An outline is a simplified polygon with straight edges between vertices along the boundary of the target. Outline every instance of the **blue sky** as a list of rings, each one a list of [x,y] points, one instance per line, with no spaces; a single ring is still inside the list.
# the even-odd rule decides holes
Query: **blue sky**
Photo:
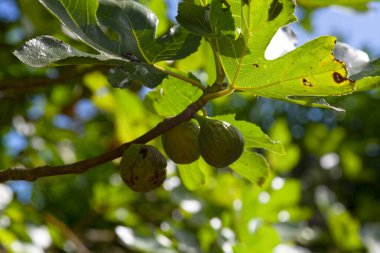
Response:
[[[292,25],[293,29],[295,29],[299,42],[302,44],[316,37],[324,35],[332,35],[341,38],[345,42],[357,48],[370,50],[369,54],[380,58],[380,2],[369,4],[369,10],[365,12],[356,12],[350,9],[335,6],[335,7],[324,8],[313,12],[312,19],[313,32],[307,32],[301,28],[296,24]]]

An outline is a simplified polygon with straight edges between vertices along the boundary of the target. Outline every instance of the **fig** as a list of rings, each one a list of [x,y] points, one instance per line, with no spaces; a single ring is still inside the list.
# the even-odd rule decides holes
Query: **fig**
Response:
[[[169,158],[173,161],[178,164],[188,164],[193,162],[197,160],[200,156],[198,145],[199,126],[192,121],[188,121],[178,125],[164,133],[161,137],[162,144],[165,152]]]
[[[198,144],[201,155],[206,162],[211,165],[217,168],[222,168],[227,166],[231,164],[237,160],[241,155],[244,149],[245,142],[243,137],[239,130],[235,127],[227,122],[203,117],[199,116],[196,116],[200,126],[200,131],[198,139]]]
[[[166,167],[167,163],[165,158],[158,149],[154,147],[149,145],[139,144],[132,144],[125,152],[122,157],[120,164],[120,170],[121,176],[124,182],[133,190],[139,192],[147,192],[159,187],[162,184],[166,177]]]

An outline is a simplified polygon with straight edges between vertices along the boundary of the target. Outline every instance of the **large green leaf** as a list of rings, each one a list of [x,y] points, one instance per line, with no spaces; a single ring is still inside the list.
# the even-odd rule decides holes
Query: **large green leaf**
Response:
[[[265,158],[257,153],[245,150],[240,158],[229,167],[238,174],[249,180],[249,181],[257,184],[260,186],[264,185],[265,182],[269,175],[269,166]]]
[[[245,148],[262,148],[275,153],[280,154],[285,154],[284,148],[281,143],[271,140],[258,126],[253,123],[245,121],[236,120],[234,114],[229,114],[225,115],[219,115],[212,118],[222,120],[227,122],[237,127],[242,134],[244,138],[245,142]]]
[[[191,103],[197,100],[202,94],[202,90],[190,84],[175,78],[170,77],[167,79],[165,79],[163,83],[154,90],[148,93],[145,98],[144,103],[148,109],[157,114],[164,117],[172,116],[177,114],[181,112]]]
[[[271,98],[285,100],[302,104],[323,107],[330,107],[324,102],[320,103],[309,98],[305,101],[299,98],[305,96],[310,97],[348,94],[354,91],[354,82],[348,79],[344,63],[336,60],[332,54],[336,38],[330,37],[321,37],[310,42],[281,57],[274,60],[267,60],[264,56],[267,46],[278,29],[287,24],[296,20],[293,14],[295,6],[292,0],[276,0],[268,1],[260,0],[256,1],[242,1],[241,13],[233,13],[235,20],[239,18],[242,30],[240,37],[236,39],[227,36],[221,37],[216,41],[221,55],[220,59],[229,82],[235,89],[249,91],[256,95]],[[241,2],[235,0],[231,2]]]

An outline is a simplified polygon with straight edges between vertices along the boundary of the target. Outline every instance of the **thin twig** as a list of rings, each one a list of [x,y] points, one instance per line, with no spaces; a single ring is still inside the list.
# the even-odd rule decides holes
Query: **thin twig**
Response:
[[[81,253],[89,253],[93,252],[89,250],[85,245],[73,231],[64,223],[51,214],[47,213],[43,215],[46,222],[54,226],[69,240],[75,245],[75,248],[76,252]]]
[[[19,180],[34,181],[42,177],[70,174],[80,174],[96,166],[110,161],[122,156],[125,150],[132,144],[138,143],[141,144],[146,143],[161,135],[168,130],[181,123],[190,120],[196,112],[202,108],[208,101],[202,97],[195,102],[191,104],[182,112],[174,117],[165,120],[156,125],[155,127],[143,135],[132,141],[123,144],[113,150],[109,151],[98,156],[70,164],[54,166],[49,166],[49,165],[38,167],[25,169],[19,168],[11,168],[1,171],[0,172],[0,182],[11,180]]]

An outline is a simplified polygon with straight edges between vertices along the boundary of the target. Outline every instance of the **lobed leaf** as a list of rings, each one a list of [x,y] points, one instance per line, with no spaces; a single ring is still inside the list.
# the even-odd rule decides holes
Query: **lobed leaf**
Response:
[[[354,91],[354,82],[348,78],[344,63],[336,60],[332,54],[336,38],[324,36],[312,41],[275,60],[265,60],[265,51],[276,31],[281,27],[296,20],[294,13],[295,4],[290,0],[280,0],[262,1],[247,1],[242,4],[241,12],[234,10],[235,20],[240,19],[241,35],[236,39],[226,36],[218,38],[217,42],[221,57],[220,58],[228,80],[235,89],[251,92],[255,95],[313,106],[331,108],[327,103],[310,99],[312,97],[349,94]],[[299,98],[306,97],[306,101]],[[232,3],[240,1],[232,0]]]

